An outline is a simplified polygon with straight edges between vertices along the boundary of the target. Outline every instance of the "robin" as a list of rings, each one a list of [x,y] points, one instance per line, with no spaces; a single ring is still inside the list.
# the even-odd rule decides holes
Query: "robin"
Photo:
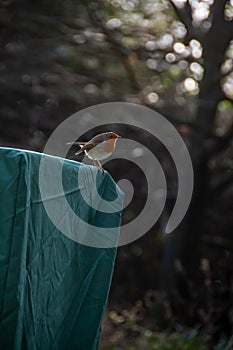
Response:
[[[66,144],[73,145],[78,145],[82,148],[74,154],[76,155],[80,155],[83,151],[91,160],[93,160],[94,165],[98,167],[99,169],[103,170],[100,160],[106,159],[107,158],[112,155],[115,149],[116,145],[117,139],[121,137],[117,134],[113,132],[106,132],[97,135],[87,142],[69,142]]]

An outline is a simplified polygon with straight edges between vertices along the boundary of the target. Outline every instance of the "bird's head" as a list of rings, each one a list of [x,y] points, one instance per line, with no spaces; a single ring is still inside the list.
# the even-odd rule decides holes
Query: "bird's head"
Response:
[[[112,140],[120,138],[121,136],[113,132],[106,132],[105,135],[105,139],[108,140]]]
[[[95,136],[91,141],[97,142],[97,143],[105,141],[111,141],[113,142],[110,142],[115,144],[118,138],[122,137],[121,136],[113,132],[106,132]]]

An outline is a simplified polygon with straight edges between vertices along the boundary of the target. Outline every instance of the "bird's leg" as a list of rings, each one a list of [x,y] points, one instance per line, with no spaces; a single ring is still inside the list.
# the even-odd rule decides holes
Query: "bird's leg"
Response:
[[[104,174],[105,171],[102,166],[99,160],[93,160],[94,167],[95,166],[99,169],[97,170],[101,170]]]
[[[102,163],[98,160],[97,159],[98,169],[101,170],[104,175],[104,173],[105,171],[101,164]]]
[[[101,164],[99,160],[97,160],[97,164],[99,169],[103,169]]]
[[[94,167],[95,165],[98,169],[99,167],[96,161],[94,159],[93,161]]]

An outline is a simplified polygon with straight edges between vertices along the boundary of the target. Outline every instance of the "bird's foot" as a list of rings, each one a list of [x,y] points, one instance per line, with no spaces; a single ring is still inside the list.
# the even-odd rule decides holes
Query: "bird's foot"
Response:
[[[105,174],[106,172],[106,171],[102,166],[100,162],[101,161],[96,160],[98,161],[93,161],[95,166],[96,166],[99,171],[102,171],[102,174]]]
[[[101,164],[101,162],[97,160],[98,168],[98,169],[102,171],[102,175],[104,175],[106,171],[104,169]]]

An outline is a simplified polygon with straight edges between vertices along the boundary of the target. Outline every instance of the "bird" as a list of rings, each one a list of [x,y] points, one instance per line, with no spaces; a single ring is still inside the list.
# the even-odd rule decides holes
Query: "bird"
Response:
[[[88,158],[92,160],[94,164],[98,169],[103,170],[103,168],[100,161],[107,158],[112,155],[115,149],[117,140],[121,137],[121,136],[113,132],[108,132],[102,133],[97,135],[90,140],[86,142],[67,142],[68,145],[79,145],[81,149],[76,152],[75,157],[83,152],[87,155]]]

